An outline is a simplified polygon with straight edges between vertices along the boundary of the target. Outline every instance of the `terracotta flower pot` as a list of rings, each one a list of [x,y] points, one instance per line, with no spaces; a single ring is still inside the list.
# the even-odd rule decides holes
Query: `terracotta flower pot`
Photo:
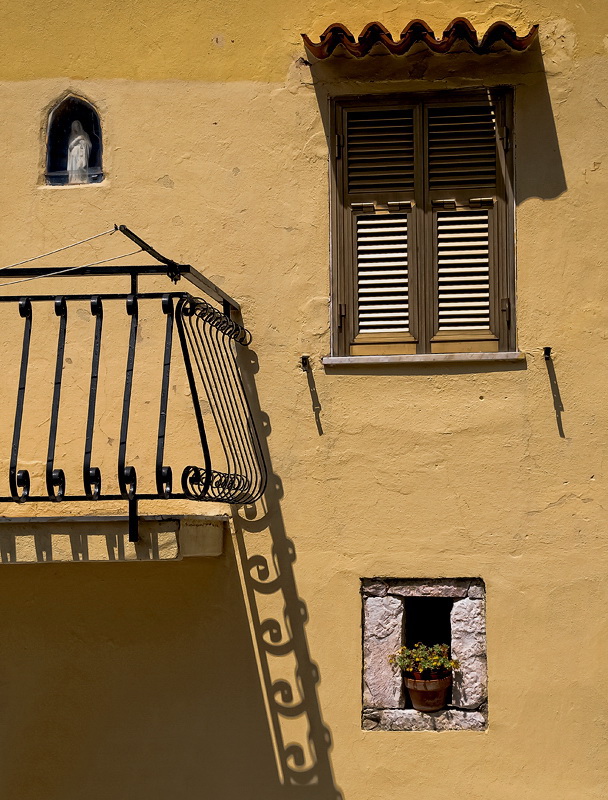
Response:
[[[421,711],[437,711],[442,709],[446,704],[446,696],[452,682],[452,674],[444,675],[433,674],[430,678],[423,678],[420,673],[408,673],[404,675],[404,683],[409,692],[412,704],[415,709]]]

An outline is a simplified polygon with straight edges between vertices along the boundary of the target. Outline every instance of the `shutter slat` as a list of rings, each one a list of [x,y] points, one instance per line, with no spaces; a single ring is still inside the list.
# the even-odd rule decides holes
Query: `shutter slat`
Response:
[[[408,216],[396,215],[356,216],[357,284],[357,320],[359,333],[395,333],[409,331],[408,246]]]
[[[430,171],[431,180],[437,178],[441,179],[443,177],[451,179],[453,175],[460,175],[462,172],[462,167],[459,165],[452,165],[448,167],[440,167],[434,168],[431,164]],[[469,164],[468,169],[468,174],[488,173],[493,174],[494,170],[494,163],[493,160],[482,164]]]
[[[484,209],[478,212],[466,210],[437,212],[437,279],[439,331],[487,330],[490,325],[489,215]]]
[[[349,192],[412,191],[414,186],[414,134],[412,109],[385,109],[379,108],[366,111],[347,111],[345,134],[347,187]]]
[[[471,153],[476,155],[485,156],[492,153],[495,148],[496,143],[494,134],[488,136],[481,132],[471,132],[458,134],[455,132],[448,135],[437,136],[435,131],[432,140],[432,148],[429,154],[431,162],[440,158],[449,158],[454,156],[458,150],[466,149],[467,156]],[[431,132],[429,129],[429,136]]]
[[[397,227],[399,226],[391,227],[384,227],[380,226],[374,227],[371,226],[368,228],[361,226],[361,233],[374,233],[378,231],[386,233],[397,233],[406,232],[407,229],[404,227]]]
[[[368,173],[379,165],[373,167],[366,163],[359,165],[355,163],[351,166],[350,175]],[[386,160],[381,163],[382,168],[390,169],[399,173],[402,165],[399,161],[391,160]],[[407,171],[411,173],[411,170]]]
[[[494,159],[494,154],[490,151],[484,153],[468,154],[469,163],[476,166],[484,166],[488,164],[492,164]],[[440,170],[442,168],[450,169],[453,165],[453,161],[448,157],[442,156],[438,156],[433,158],[430,164],[430,169],[436,171]]]
[[[389,250],[396,250],[403,251],[404,249],[402,243],[398,244],[394,244],[370,245],[363,245],[358,247],[358,251],[362,253],[363,256],[365,256],[366,251],[374,251],[369,255],[374,255],[375,253],[382,252]]]
[[[402,237],[400,236],[382,236],[374,237],[366,236],[364,237],[360,237],[359,242],[376,241],[380,242],[395,241],[401,241]]]
[[[429,189],[464,188],[474,185],[487,187],[496,186],[496,127],[494,110],[491,104],[483,105],[440,107],[430,107],[428,111],[428,145]]]
[[[367,189],[371,191],[371,186],[376,190],[382,186],[386,191],[407,190],[411,185],[408,181],[394,178],[379,179],[371,172],[368,179],[361,177],[348,183],[351,191],[355,191],[363,189]]]
[[[382,172],[383,183],[387,180],[396,182],[405,183],[409,178],[410,173],[406,170],[402,170],[394,166],[382,165],[383,173]],[[352,183],[359,183],[362,181],[376,180],[376,173],[377,169],[372,169],[367,166],[357,169],[352,169],[350,176]]]
[[[374,130],[365,130],[365,131],[354,129],[351,125],[348,136],[349,140],[357,144],[363,143],[360,140],[369,140],[373,143],[380,143],[386,142],[390,143],[403,141],[405,134],[409,134],[414,130],[406,126],[396,126],[393,128],[378,128]]]
[[[391,157],[393,153],[399,153],[404,154],[403,157],[410,157],[413,153],[413,147],[409,147],[398,142],[383,142],[382,147],[369,143],[360,143],[356,145],[351,145],[349,159],[354,157],[355,160],[370,159],[375,158],[379,159]]]
[[[359,269],[359,275],[363,278],[367,278],[368,276],[380,278],[384,276],[392,276],[394,273],[390,270],[372,270],[366,269],[372,266],[394,266],[397,264],[403,266],[407,266],[407,262],[396,262],[396,264],[384,264],[380,262],[375,262],[371,265],[369,262],[362,265],[365,269]]]

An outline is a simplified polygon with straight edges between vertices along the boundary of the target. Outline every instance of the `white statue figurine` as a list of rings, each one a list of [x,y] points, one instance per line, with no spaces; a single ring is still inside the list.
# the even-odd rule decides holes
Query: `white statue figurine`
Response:
[[[69,184],[80,184],[89,182],[89,177],[88,168],[91,149],[91,141],[89,136],[84,130],[80,121],[76,120],[72,123],[68,146],[67,167]]]

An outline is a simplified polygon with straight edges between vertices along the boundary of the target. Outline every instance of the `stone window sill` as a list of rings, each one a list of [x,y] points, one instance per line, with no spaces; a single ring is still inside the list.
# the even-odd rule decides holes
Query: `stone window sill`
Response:
[[[484,731],[487,727],[487,718],[483,711],[474,711],[448,708],[438,712],[423,712],[412,709],[364,709],[363,713],[362,726],[363,730],[406,731]]]
[[[404,365],[423,364],[481,362],[521,362],[525,363],[526,357],[525,353],[518,351],[510,352],[486,353],[457,353],[435,354],[395,355],[336,356],[326,356],[322,358],[322,364],[327,367],[340,366],[356,367],[366,365],[380,365],[399,364]]]

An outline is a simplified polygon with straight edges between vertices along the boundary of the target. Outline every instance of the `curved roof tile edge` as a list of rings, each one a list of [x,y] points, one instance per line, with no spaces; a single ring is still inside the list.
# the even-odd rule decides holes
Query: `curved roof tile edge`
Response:
[[[314,43],[306,34],[302,34],[305,46],[309,53],[318,59],[322,60],[330,56],[340,44],[347,52],[358,58],[367,55],[373,46],[379,43],[383,44],[390,53],[403,56],[415,43],[422,42],[434,53],[448,53],[457,42],[467,42],[473,52],[480,54],[487,53],[495,43],[502,41],[513,50],[521,52],[527,49],[536,40],[539,26],[534,24],[526,36],[520,37],[512,26],[502,21],[495,22],[487,30],[480,42],[476,29],[468,19],[460,17],[453,20],[445,30],[441,39],[437,39],[433,31],[425,21],[417,19],[412,21],[402,30],[399,40],[395,41],[387,28],[378,22],[371,22],[364,27],[357,40],[347,27],[339,23],[333,23],[321,34],[319,43]]]

